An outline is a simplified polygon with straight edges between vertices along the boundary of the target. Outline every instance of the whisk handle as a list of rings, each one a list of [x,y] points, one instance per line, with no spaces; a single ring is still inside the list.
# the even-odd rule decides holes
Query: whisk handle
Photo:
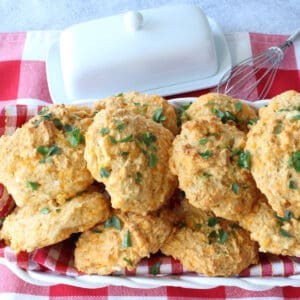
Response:
[[[300,38],[300,29],[299,29],[291,35],[288,39],[287,41],[289,41],[293,43],[299,36]]]
[[[284,50],[286,48],[292,45],[297,38],[300,37],[300,29],[299,29],[291,35],[284,43],[279,46],[280,48]]]

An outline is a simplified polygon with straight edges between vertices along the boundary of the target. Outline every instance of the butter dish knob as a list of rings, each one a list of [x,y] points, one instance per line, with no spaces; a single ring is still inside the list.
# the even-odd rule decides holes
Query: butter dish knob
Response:
[[[124,22],[126,27],[128,31],[136,31],[141,29],[143,25],[143,15],[139,12],[135,11],[131,11],[124,14]]]

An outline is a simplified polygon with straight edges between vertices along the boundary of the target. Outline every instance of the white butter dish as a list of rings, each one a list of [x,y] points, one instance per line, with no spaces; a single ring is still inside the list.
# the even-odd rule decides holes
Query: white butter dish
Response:
[[[164,6],[159,8],[143,10],[77,24],[63,31],[58,42],[49,51],[47,62],[47,75],[51,95],[55,103],[84,99],[95,99],[130,90],[137,90],[141,92],[156,93],[163,95],[169,95],[210,86],[216,84],[223,73],[224,57],[227,70],[231,63],[229,51],[224,37],[216,39],[211,23],[198,6],[180,5],[178,6]],[[203,81],[209,83],[208,86],[203,86]]]

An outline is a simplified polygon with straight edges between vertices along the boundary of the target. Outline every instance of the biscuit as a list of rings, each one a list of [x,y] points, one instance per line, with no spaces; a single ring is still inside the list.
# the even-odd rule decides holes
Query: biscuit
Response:
[[[276,115],[276,117],[262,118],[252,127],[248,135],[248,139],[246,145],[246,151],[250,152],[251,167],[251,171],[258,187],[267,198],[269,203],[279,216],[283,216],[286,210],[291,211],[296,217],[300,217],[300,141],[299,137],[300,129],[300,119],[295,118],[290,119]]]
[[[73,198],[61,205],[57,205],[55,201],[40,203],[30,203],[23,207],[18,207],[9,215],[5,219],[0,234],[0,238],[16,252],[25,251],[30,252],[36,249],[54,244],[66,239],[73,233],[82,232],[91,228],[97,224],[107,219],[110,213],[108,203],[104,196],[96,190],[90,188],[80,195]]]
[[[0,139],[0,174],[1,182],[7,187],[8,191],[13,197],[18,206],[23,206],[30,202],[37,202],[50,201],[54,199],[59,203],[64,203],[67,199],[76,195],[76,193],[84,191],[94,180],[87,168],[84,158],[84,134],[88,127],[92,122],[93,114],[90,108],[60,105],[54,105],[42,110],[38,115],[16,130],[12,136],[2,136]]]
[[[173,231],[173,226],[163,214],[159,215],[155,213],[144,215],[133,213],[124,213],[115,210],[108,220],[103,224],[98,225],[91,230],[84,232],[80,237],[76,244],[75,253],[75,265],[78,270],[90,274],[97,274],[104,275],[125,269],[133,270],[141,259],[145,257],[149,257],[151,253],[156,253],[169,235]]]
[[[249,169],[248,153],[244,151],[246,140],[246,134],[235,127],[227,124],[222,124],[220,120],[214,116],[190,121],[183,124],[181,133],[175,138],[171,151],[170,166],[172,173],[178,175],[179,186],[185,193],[187,198],[191,204],[204,210],[212,210],[217,216],[236,221],[243,217],[243,215],[251,211],[253,203],[255,202],[258,191]]]
[[[161,248],[162,253],[178,259],[187,270],[202,273],[208,276],[230,276],[238,273],[250,265],[258,262],[258,255],[257,244],[251,240],[248,232],[240,227],[236,224],[217,217],[211,212],[205,212],[192,206],[185,200],[181,203],[184,216],[182,222],[174,233],[170,235]]]
[[[258,201],[253,210],[240,221],[241,226],[250,232],[251,239],[259,243],[259,252],[266,252],[280,255],[300,256],[300,223],[298,219],[294,217],[290,211],[286,211],[283,217],[278,216],[272,209],[265,199],[262,197],[260,201]]]
[[[296,116],[300,114],[300,93],[297,92],[293,90],[290,90],[273,97],[268,105],[259,109],[259,117],[262,118],[270,118],[276,117],[280,119],[283,118],[292,119]]]
[[[169,154],[168,152],[173,140],[173,136],[171,132],[159,124],[142,116],[134,114],[127,110],[122,109],[115,111],[111,111],[107,109],[100,111],[95,117],[94,122],[90,127],[86,135],[86,142],[85,157],[88,168],[95,179],[99,182],[104,183],[108,192],[111,196],[111,200],[113,208],[140,213],[157,210],[165,203],[172,194],[177,186],[177,181],[176,176],[172,175],[168,167]]]

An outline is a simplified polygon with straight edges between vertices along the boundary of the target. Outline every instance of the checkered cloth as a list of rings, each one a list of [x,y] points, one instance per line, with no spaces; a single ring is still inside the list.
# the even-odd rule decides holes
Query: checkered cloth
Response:
[[[45,62],[48,47],[59,37],[59,32],[53,31],[49,32],[7,33],[0,33],[0,134],[10,134],[32,116],[36,114],[40,107],[35,105],[35,100],[28,100],[28,105],[20,105],[21,99],[40,99],[36,103],[52,103],[46,79]],[[11,299],[27,299],[26,295],[35,295],[37,299],[95,299],[114,299],[120,297],[137,298],[146,297],[150,299],[200,299],[215,298],[220,299],[265,297],[270,299],[275,298],[296,299],[300,297],[300,288],[285,287],[281,288],[275,288],[262,292],[247,291],[236,287],[219,287],[207,290],[199,289],[185,289],[178,287],[163,287],[148,289],[136,289],[113,286],[113,276],[110,287],[94,289],[86,289],[63,285],[52,287],[36,286],[23,281],[11,272],[4,266],[0,264],[0,286],[1,300],[5,295]],[[10,249],[0,242],[0,257],[24,270],[58,274],[65,276],[77,276],[78,272],[73,265],[73,256],[74,242],[70,239],[61,243],[28,253],[22,253],[15,255]],[[285,40],[287,36],[250,33],[225,34],[232,53],[233,63],[266,49],[271,46],[279,44]],[[287,276],[300,274],[300,258],[284,257],[262,254],[260,258],[260,264],[249,268],[240,273],[239,277],[258,277]],[[294,89],[300,91],[300,45],[299,40],[294,46],[288,49],[269,93],[268,98],[289,89]],[[157,256],[142,260],[137,269],[131,272],[126,270],[122,273],[129,276],[149,276],[151,266],[160,261],[160,274],[183,275],[187,273],[180,263],[172,258]],[[13,208],[13,199],[8,195],[6,190],[0,184],[0,218]],[[202,90],[179,95],[175,97],[188,96],[198,96],[210,90]]]

